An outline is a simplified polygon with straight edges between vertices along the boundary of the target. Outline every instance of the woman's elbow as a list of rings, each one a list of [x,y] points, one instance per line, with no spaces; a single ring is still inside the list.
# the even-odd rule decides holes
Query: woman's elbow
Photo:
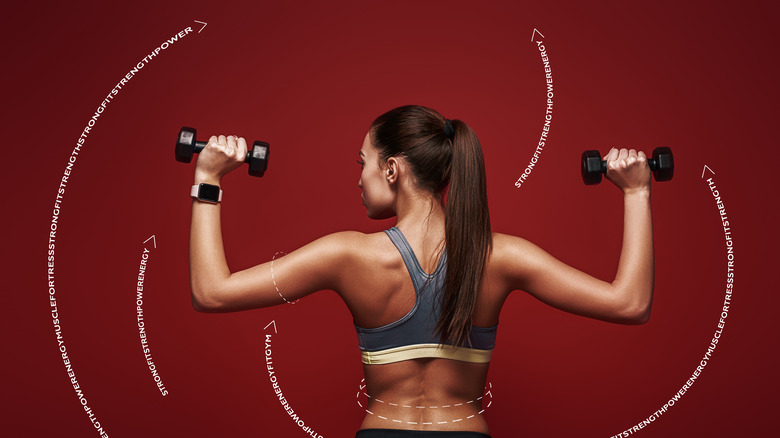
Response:
[[[628,325],[639,325],[647,323],[650,319],[651,307],[651,303],[648,301],[644,302],[638,303],[633,303],[622,308],[618,316],[619,322]]]
[[[193,309],[198,312],[207,313],[214,313],[218,311],[216,306],[212,304],[199,300],[193,296],[192,301]]]
[[[644,324],[648,322],[650,318],[650,306],[649,305],[641,309],[637,309],[632,311],[628,314],[624,324],[633,325],[639,325]]]
[[[191,287],[191,297],[193,308],[196,311],[206,313],[215,313],[223,311],[224,306],[222,302],[216,298],[220,295],[213,288],[197,287],[193,284]]]
[[[616,298],[620,297],[613,302],[613,308],[612,312],[614,322],[629,325],[638,325],[647,323],[649,321],[652,301],[652,288],[648,291],[641,291],[634,289],[629,290],[621,290],[616,294]]]

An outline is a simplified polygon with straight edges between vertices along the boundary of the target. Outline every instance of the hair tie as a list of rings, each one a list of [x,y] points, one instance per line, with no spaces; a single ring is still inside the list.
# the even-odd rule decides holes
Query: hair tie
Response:
[[[444,134],[451,140],[455,139],[454,138],[455,132],[454,128],[450,119],[445,118],[444,129]]]

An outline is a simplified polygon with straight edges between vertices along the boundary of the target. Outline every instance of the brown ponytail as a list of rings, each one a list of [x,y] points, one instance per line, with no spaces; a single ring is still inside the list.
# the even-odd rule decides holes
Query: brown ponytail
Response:
[[[436,328],[441,334],[443,341],[448,341],[455,345],[470,344],[469,336],[471,328],[471,321],[477,299],[478,292],[487,258],[492,246],[492,238],[487,200],[486,180],[483,157],[480,143],[475,133],[463,121],[453,119],[452,124],[454,128],[453,151],[446,204],[445,239],[447,258],[447,268],[442,301],[442,312]]]
[[[454,132],[445,132],[445,118],[435,111],[426,107],[411,105],[394,109],[380,116],[372,123],[370,132],[372,143],[384,161],[393,156],[405,156],[420,187],[443,197],[446,191],[445,220],[445,247],[447,258],[447,268],[441,300],[442,311],[436,327],[443,343],[458,345],[468,345],[472,317],[487,258],[492,246],[492,238],[487,201],[486,180],[481,146],[476,135],[465,122],[458,120],[451,121]]]

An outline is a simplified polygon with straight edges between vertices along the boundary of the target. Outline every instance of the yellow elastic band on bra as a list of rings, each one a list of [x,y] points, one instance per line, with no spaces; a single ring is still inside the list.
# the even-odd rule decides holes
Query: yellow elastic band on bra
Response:
[[[492,350],[482,350],[463,347],[453,348],[450,346],[435,344],[419,344],[399,347],[374,352],[366,351],[361,351],[362,363],[370,365],[377,365],[386,364],[408,360],[422,358],[442,358],[474,363],[486,363],[491,361]]]

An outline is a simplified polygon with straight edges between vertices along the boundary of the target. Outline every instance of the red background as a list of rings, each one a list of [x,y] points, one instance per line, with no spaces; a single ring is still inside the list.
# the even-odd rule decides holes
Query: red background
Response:
[[[354,399],[362,375],[350,315],[334,293],[322,291],[294,305],[226,315],[196,314],[189,301],[187,247],[192,166],[173,161],[173,139],[181,125],[195,126],[204,140],[209,133],[234,133],[272,143],[272,161],[264,179],[250,178],[243,168],[226,178],[223,223],[229,262],[236,270],[267,260],[324,234],[345,229],[375,232],[393,224],[368,220],[359,201],[357,153],[371,119],[398,104],[421,103],[468,122],[481,137],[487,164],[493,229],[526,237],[572,265],[608,280],[615,272],[621,233],[621,196],[612,186],[583,187],[578,168],[579,153],[588,148],[672,146],[676,163],[675,180],[653,186],[657,289],[650,323],[637,327],[612,325],[555,311],[518,292],[505,307],[491,371],[494,401],[486,414],[494,436],[611,436],[632,427],[661,407],[687,381],[710,343],[723,302],[726,268],[724,235],[714,200],[702,175],[705,164],[712,170],[731,222],[736,256],[735,293],[723,337],[703,374],[677,404],[639,434],[648,437],[684,435],[726,437],[771,432],[778,391],[778,330],[772,320],[778,304],[775,273],[778,209],[775,198],[777,87],[777,8],[768,2],[680,4],[676,2],[582,4],[439,2],[259,2],[253,5],[225,2],[175,4],[72,2],[43,6],[7,6],[2,30],[4,127],[3,206],[4,371],[3,436],[97,436],[69,382],[56,344],[47,294],[46,253],[55,193],[74,144],[101,101],[130,69],[164,41],[199,19],[209,24],[163,51],[123,88],[91,131],[67,186],[57,231],[56,284],[63,334],[76,375],[97,418],[110,436],[304,436],[275,399],[263,365],[263,327],[276,320],[273,351],[282,390],[302,419],[323,437],[353,436],[362,414]],[[156,236],[145,284],[144,311],[152,356],[170,395],[161,397],[141,354],[135,316],[135,279],[145,239]],[[546,92],[540,52],[530,38],[535,28],[543,34],[554,77],[554,113],[548,144],[527,183],[519,190],[513,184],[530,160],[543,125]]]

